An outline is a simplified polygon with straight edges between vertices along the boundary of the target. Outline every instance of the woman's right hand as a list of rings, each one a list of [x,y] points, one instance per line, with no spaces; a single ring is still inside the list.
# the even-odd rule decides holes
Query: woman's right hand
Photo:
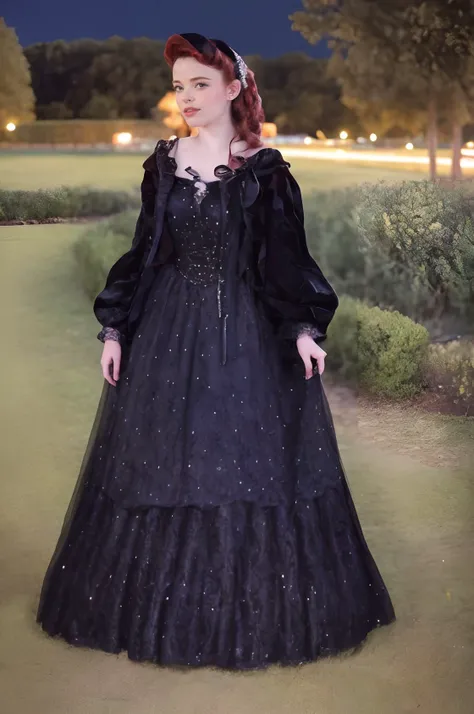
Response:
[[[118,341],[109,339],[110,340],[105,340],[101,360],[102,372],[104,377],[112,386],[116,386],[117,381],[120,375],[121,351],[121,346]],[[112,372],[112,377],[110,373],[110,372]]]

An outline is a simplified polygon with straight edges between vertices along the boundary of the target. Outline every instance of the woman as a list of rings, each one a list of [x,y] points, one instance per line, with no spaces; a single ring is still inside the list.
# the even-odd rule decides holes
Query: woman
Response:
[[[199,128],[197,136],[160,142],[144,164],[141,210],[131,248],[111,269],[104,289],[95,300],[94,311],[102,327],[104,388],[79,477],[43,586],[37,618],[45,631],[75,644],[117,653],[126,649],[130,658],[165,664],[209,665],[238,669],[307,662],[359,645],[370,631],[395,619],[392,603],[363,535],[340,459],[333,423],[321,380],[326,353],[321,347],[338,304],[338,298],[307,250],[300,190],[279,150],[261,147],[260,131],[263,114],[253,73],[227,44],[192,33],[169,38],[164,55],[172,70],[178,106],[190,127]]]

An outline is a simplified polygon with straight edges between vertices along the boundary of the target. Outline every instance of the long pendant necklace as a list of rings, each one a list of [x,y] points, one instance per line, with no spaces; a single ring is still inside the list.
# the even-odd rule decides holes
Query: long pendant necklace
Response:
[[[216,294],[217,298],[217,307],[218,317],[221,324],[221,364],[225,366],[227,359],[227,313],[224,314],[222,304],[222,287],[224,283],[223,274],[224,235],[225,227],[225,200],[223,182],[221,179],[219,184],[220,192],[221,216],[221,226],[219,243],[217,247],[218,251],[218,271],[217,290]],[[199,208],[202,201],[208,192],[208,186],[196,170],[190,166],[185,169],[191,176],[193,180],[194,189],[194,200]],[[232,139],[229,145],[228,160],[226,169],[231,171],[230,166],[232,157],[231,148]],[[225,168],[221,166],[218,168]]]
[[[224,315],[222,307],[222,286],[224,282],[222,274],[224,261],[223,258],[225,246],[224,243],[225,219],[225,198],[224,191],[225,185],[221,182],[220,186],[221,212],[221,221],[220,242],[218,247],[219,251],[217,294],[218,314],[221,324],[221,364],[225,365],[227,361],[227,322],[228,316],[226,310]],[[231,141],[229,145],[228,163],[229,169],[231,161]]]

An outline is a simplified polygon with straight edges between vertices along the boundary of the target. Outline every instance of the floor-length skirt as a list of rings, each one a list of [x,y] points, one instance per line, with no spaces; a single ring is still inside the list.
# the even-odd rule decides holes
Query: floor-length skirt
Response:
[[[306,381],[302,362],[282,360],[277,341],[245,282],[239,286],[239,315],[236,323],[242,355],[222,366],[219,359],[219,332],[213,288],[189,284],[173,265],[164,266],[151,289],[142,318],[117,387],[105,383],[77,482],[42,588],[37,617],[44,631],[76,645],[117,653],[125,649],[132,660],[168,665],[213,666],[235,669],[259,669],[274,663],[291,666],[360,646],[370,631],[395,621],[394,606],[364,537],[340,457],[335,430],[320,374]]]

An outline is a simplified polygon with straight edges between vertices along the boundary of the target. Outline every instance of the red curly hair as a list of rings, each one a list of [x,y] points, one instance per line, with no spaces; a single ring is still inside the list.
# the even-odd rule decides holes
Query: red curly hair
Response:
[[[248,67],[247,78],[248,88],[242,87],[238,96],[231,103],[231,117],[239,139],[246,141],[249,148],[256,148],[264,146],[261,137],[262,125],[265,120],[261,99],[256,85],[254,73]],[[213,67],[223,72],[225,81],[229,83],[236,79],[233,63],[226,55],[217,48],[215,56],[212,61],[205,57],[184,38],[177,33],[167,39],[164,51],[164,59],[171,68],[177,59],[183,57],[192,57],[202,64]]]

